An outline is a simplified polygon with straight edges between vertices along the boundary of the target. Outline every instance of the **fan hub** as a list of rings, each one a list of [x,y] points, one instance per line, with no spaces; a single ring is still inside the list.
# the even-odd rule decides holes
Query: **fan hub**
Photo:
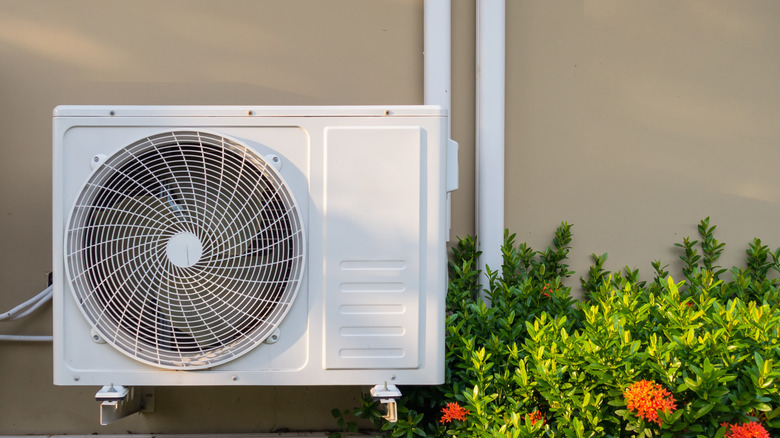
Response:
[[[202,243],[199,237],[192,233],[188,232],[179,232],[170,238],[167,244],[166,251],[167,256],[170,262],[175,265],[182,268],[188,268],[196,264],[201,258],[203,251]]]

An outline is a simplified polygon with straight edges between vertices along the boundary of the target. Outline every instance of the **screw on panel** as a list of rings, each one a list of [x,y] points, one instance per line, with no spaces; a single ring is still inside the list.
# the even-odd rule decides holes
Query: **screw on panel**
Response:
[[[232,380],[235,381],[239,380],[238,379],[238,377],[236,376],[232,376]]]
[[[80,379],[80,377],[78,376],[74,376],[73,379],[75,381],[79,381]]]
[[[111,115],[109,116],[113,116],[115,115],[115,111],[111,110],[109,114]]]
[[[106,155],[102,154],[98,154],[92,157],[89,165],[91,170],[95,170],[98,166],[108,158]]]
[[[264,156],[265,160],[275,167],[277,170],[281,170],[282,164],[281,160],[279,156],[273,154],[269,154],[269,155]]]
[[[280,337],[280,331],[278,328],[263,342],[267,344],[272,344],[278,341]]]
[[[250,116],[254,115],[254,111],[250,110],[248,112],[249,117]]]
[[[91,331],[91,339],[96,343],[101,344],[105,344],[106,342],[94,328],[92,328]]]

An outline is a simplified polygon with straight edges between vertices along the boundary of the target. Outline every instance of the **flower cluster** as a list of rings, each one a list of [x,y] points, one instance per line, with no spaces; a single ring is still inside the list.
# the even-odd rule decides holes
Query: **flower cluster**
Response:
[[[546,297],[550,299],[551,299],[551,295],[550,293],[554,292],[553,288],[551,287],[549,283],[546,283],[542,290],[542,294]]]
[[[543,414],[539,411],[534,411],[526,415],[526,420],[532,424],[530,425],[535,425],[537,421],[541,420],[544,425],[545,421]]]
[[[443,424],[449,422],[453,420],[458,420],[465,421],[468,414],[470,414],[470,411],[462,407],[455,402],[449,402],[442,410],[442,417],[440,421]]]
[[[624,393],[624,397],[627,403],[627,408],[636,412],[639,417],[649,421],[653,421],[660,425],[661,421],[658,415],[658,409],[666,413],[671,413],[676,409],[675,400],[669,392],[660,385],[652,381],[641,380],[631,385]]]
[[[769,434],[761,424],[756,422],[749,423],[737,424],[722,423],[721,426],[726,427],[727,431],[724,437],[727,438],[770,438]]]

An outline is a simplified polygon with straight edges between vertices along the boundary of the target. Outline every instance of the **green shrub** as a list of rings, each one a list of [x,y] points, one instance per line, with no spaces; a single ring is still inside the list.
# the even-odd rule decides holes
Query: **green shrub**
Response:
[[[780,394],[778,389],[780,350],[779,281],[769,277],[780,270],[780,249],[773,252],[756,238],[748,247],[745,268],[723,269],[716,263],[725,246],[714,238],[714,228],[706,218],[699,224],[699,240],[684,239],[680,245],[684,281],[675,282],[658,260],[652,263],[656,274],[650,282],[640,281],[637,270],[612,273],[603,269],[607,255],[594,256],[594,264],[581,282],[584,299],[575,302],[563,280],[573,274],[566,263],[572,237],[570,225],[563,223],[557,228],[551,247],[536,252],[525,244],[515,245],[515,235],[505,234],[502,269],[488,272],[489,288],[480,291],[476,239],[467,236],[453,250],[447,306],[446,384],[433,387],[403,387],[398,423],[382,423],[370,398],[356,413],[375,420],[387,436],[548,437],[731,437],[728,424],[758,422],[772,434],[780,434]]]

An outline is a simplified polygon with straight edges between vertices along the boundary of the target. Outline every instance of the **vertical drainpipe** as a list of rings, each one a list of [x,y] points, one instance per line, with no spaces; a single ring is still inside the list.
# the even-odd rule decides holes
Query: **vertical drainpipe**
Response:
[[[476,225],[479,248],[482,252],[479,265],[484,271],[485,265],[500,272],[502,257],[500,249],[503,242],[504,222],[504,171],[505,83],[505,0],[477,0],[476,107]],[[487,286],[487,276],[483,274],[480,284]]]
[[[450,89],[451,85],[451,5],[450,0],[425,0],[424,5],[424,104],[429,105],[439,105],[449,112],[451,105]]]
[[[451,138],[451,96],[450,92],[451,84],[451,0],[424,0],[424,104],[429,105],[439,105],[448,113],[447,139]],[[449,139],[447,153],[447,180],[446,217],[446,233],[448,240],[451,226],[451,199],[450,192],[457,189],[458,183],[457,152],[457,143]]]

